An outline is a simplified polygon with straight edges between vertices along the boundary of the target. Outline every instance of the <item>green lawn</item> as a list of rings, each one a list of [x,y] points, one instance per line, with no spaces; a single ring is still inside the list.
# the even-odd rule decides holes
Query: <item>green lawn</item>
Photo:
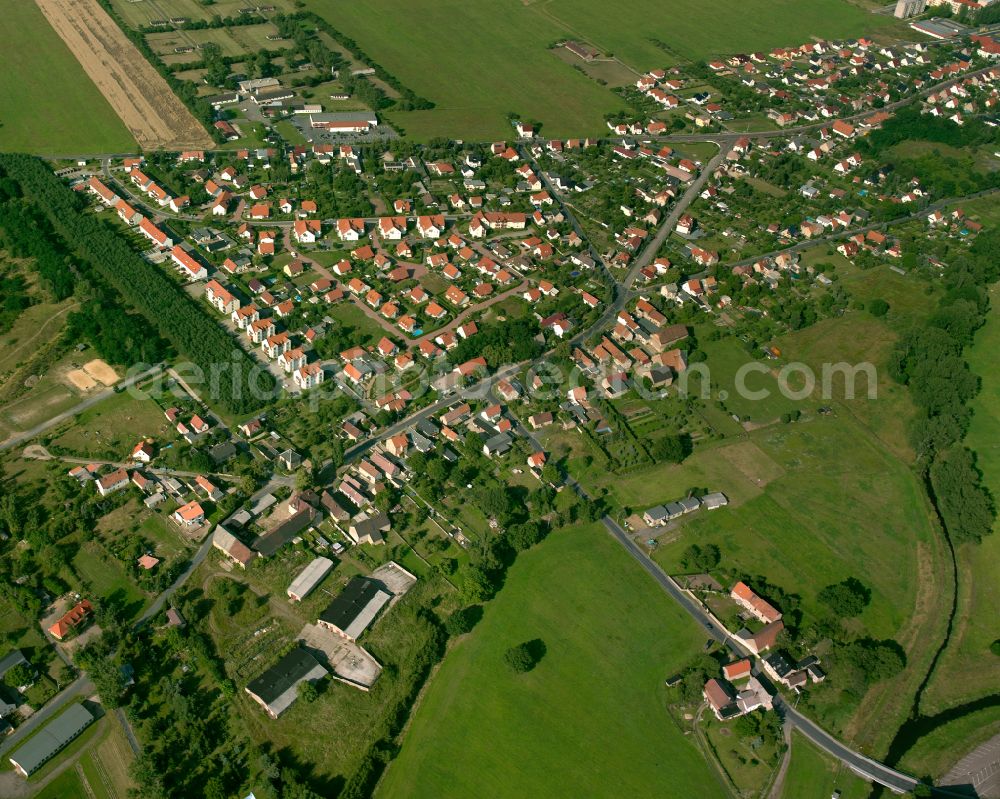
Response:
[[[729,469],[729,477],[703,487],[745,497],[750,483],[752,498],[742,504],[691,516],[679,541],[659,549],[657,559],[670,571],[677,571],[682,550],[692,542],[716,543],[723,553],[723,565],[763,575],[786,590],[800,595],[806,613],[818,611],[814,595],[824,586],[854,575],[873,588],[872,603],[861,618],[875,637],[893,636],[912,611],[915,591],[911,575],[916,574],[916,543],[927,540],[931,530],[918,482],[904,466],[880,449],[848,418],[818,418],[811,421],[766,428],[751,437],[759,455],[742,443],[710,449],[697,465],[714,459],[717,470],[701,468],[702,473]],[[765,486],[752,486],[755,473]],[[674,499],[675,495],[666,494],[659,501]],[[698,484],[695,474],[687,482]]]
[[[120,564],[113,557],[99,549],[98,545],[90,543],[80,547],[72,561],[73,568],[89,585],[96,599],[112,603],[120,609],[122,617],[129,619],[137,617],[145,607],[148,599],[126,575]]]
[[[0,105],[4,110],[0,127],[0,151],[20,151],[46,155],[115,152],[135,149],[135,140],[32,0],[0,0],[0,40],[5,42],[4,67],[0,74]]]
[[[67,430],[52,440],[54,450],[76,456],[124,460],[128,458],[135,444],[145,437],[151,437],[161,445],[174,441],[177,436],[159,407],[152,399],[132,397],[127,391],[109,397],[81,414]]]
[[[740,453],[726,482],[723,465],[700,466],[702,473],[723,475],[721,480],[701,487],[745,497],[755,469],[761,469],[757,494],[748,500],[713,512],[699,512],[684,523],[679,536],[658,548],[654,556],[668,572],[680,573],[683,550],[693,543],[717,545],[722,553],[722,568],[749,576],[758,575],[800,597],[804,617],[815,619],[822,613],[816,596],[823,587],[854,576],[872,591],[871,605],[848,626],[859,634],[896,639],[906,651],[912,668],[896,681],[881,683],[862,702],[840,695],[835,678],[809,693],[812,715],[847,738],[879,752],[909,709],[907,701],[931,652],[923,643],[943,633],[944,606],[948,588],[940,544],[931,525],[921,487],[913,473],[846,412],[838,408],[838,415],[760,429],[749,438],[768,459],[763,461],[749,452]],[[879,725],[865,722],[871,714],[895,721]],[[719,459],[727,458],[729,446],[710,450]],[[685,485],[679,475],[671,486]],[[699,485],[694,474],[687,484]]]
[[[1000,532],[998,527],[979,545],[963,545],[958,549],[960,600],[953,640],[939,667],[928,693],[928,712],[935,712],[957,703],[995,692],[1000,679],[1000,658],[989,651],[989,645],[1000,637],[1000,623],[994,610],[1000,606]],[[996,499],[1000,498],[1000,379],[995,368],[996,354],[1000,345],[1000,293],[995,286],[991,292],[992,307],[985,326],[977,333],[975,342],[967,356],[972,370],[982,378],[982,391],[972,403],[974,414],[965,444],[976,452],[985,483]]]
[[[82,797],[87,796],[82,782],[75,769],[68,768],[46,785],[44,789],[37,794],[35,799],[62,799]]]
[[[725,794],[692,741],[685,738],[666,712],[663,679],[697,652],[701,639],[697,630],[599,525],[562,529],[516,562],[499,596],[488,605],[481,624],[450,651],[418,707],[397,760],[389,767],[378,792],[379,797],[409,797],[642,796],[721,796]],[[548,651],[530,673],[514,675],[502,661],[508,646],[540,638]]]
[[[798,733],[793,733],[791,759],[781,794],[781,799],[825,799],[833,794],[833,790],[839,790],[843,799],[865,799],[871,791],[871,785],[855,775],[848,769],[822,752]]]
[[[715,341],[699,340],[699,346],[707,356],[706,364],[693,364],[686,378],[688,395],[704,396],[699,368],[706,365],[710,373],[713,400],[720,399],[725,412],[747,418],[754,423],[766,423],[779,418],[782,414],[802,407],[802,402],[790,398],[782,392],[777,376],[783,364],[758,358],[760,353],[749,353],[738,339],[731,337]],[[698,335],[705,338],[710,328],[698,328]],[[798,387],[793,375],[789,382],[792,388]]]
[[[346,301],[340,303],[328,311],[328,315],[344,327],[345,331],[349,330],[354,332],[351,340],[361,345],[375,344],[384,336],[388,335],[387,331],[377,322],[366,314],[361,308],[351,302]]]
[[[624,108],[621,99],[581,71],[574,68],[573,60],[548,51],[551,44],[566,39],[589,40],[638,71],[666,65],[680,56],[689,58],[799,44],[812,38],[854,35],[895,26],[890,18],[870,15],[842,0],[817,0],[805,5],[787,0],[752,0],[748,3],[727,2],[708,11],[694,0],[674,0],[667,6],[654,0],[608,3],[601,0],[504,0],[472,4],[454,0],[419,5],[400,0],[380,0],[373,4],[348,3],[341,0],[307,0],[307,7],[325,16],[332,25],[358,42],[368,55],[408,86],[436,103],[434,110],[389,114],[390,120],[419,140],[439,136],[486,139],[512,135],[505,115],[510,112],[545,123],[543,135],[572,136],[601,133],[604,114]],[[674,53],[659,49],[653,39],[666,41]],[[726,25],[710,24],[715,16],[725,16]]]

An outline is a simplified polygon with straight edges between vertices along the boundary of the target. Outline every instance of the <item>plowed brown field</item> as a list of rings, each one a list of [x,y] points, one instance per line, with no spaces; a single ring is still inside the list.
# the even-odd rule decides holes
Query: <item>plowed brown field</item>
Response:
[[[35,0],[49,22],[76,57],[84,69],[144,149],[184,149],[210,147],[213,141],[200,124],[174,94],[166,82],[95,0]]]

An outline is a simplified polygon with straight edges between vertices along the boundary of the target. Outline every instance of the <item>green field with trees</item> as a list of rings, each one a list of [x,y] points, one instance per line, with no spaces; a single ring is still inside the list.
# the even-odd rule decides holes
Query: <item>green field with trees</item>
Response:
[[[419,704],[397,760],[389,767],[377,793],[378,797],[522,796],[594,795],[595,786],[614,786],[617,795],[654,796],[670,783],[687,795],[705,797],[725,795],[691,740],[687,741],[668,713],[663,679],[676,671],[701,645],[697,630],[598,524],[561,529],[517,561],[498,597],[487,606],[482,621],[450,651]],[[533,660],[528,671],[508,665],[508,650],[527,643]]]
[[[974,746],[1000,731],[1000,699],[995,695],[1000,673],[1000,629],[995,614],[983,610],[997,607],[1000,602],[1000,539],[994,522],[993,534],[983,538],[981,543],[960,543],[956,548],[959,587],[956,624],[950,641],[928,686],[925,697],[925,712],[940,719],[940,724],[929,726],[925,737],[903,755],[902,764],[907,767],[919,766],[936,775],[945,771]],[[1000,295],[995,284],[990,290],[991,306],[984,326],[976,333],[974,342],[967,352],[969,368],[982,379],[981,391],[970,404],[972,414],[964,444],[975,453],[975,468],[982,473],[983,483],[995,500],[1000,494],[1000,384],[994,366],[997,349],[1000,345]]]
[[[799,44],[813,37],[832,38],[892,29],[894,20],[872,16],[842,0],[819,0],[805,6],[786,1],[759,0],[712,10],[726,15],[731,25],[707,25],[704,7],[690,0],[675,0],[666,7],[651,0],[609,4],[595,0],[524,3],[513,0],[471,5],[454,0],[419,6],[399,0],[381,0],[374,6],[322,0],[308,0],[307,7],[326,18],[337,30],[356,41],[372,59],[435,104],[433,109],[389,113],[389,120],[419,140],[442,136],[472,139],[510,137],[511,129],[505,118],[512,113],[544,124],[544,136],[580,136],[604,131],[603,115],[624,109],[624,102],[608,88],[585,74],[582,60],[576,65],[549,51],[552,44],[569,39],[588,41],[640,71],[676,62],[680,58],[704,59],[709,56]]]
[[[0,104],[4,109],[0,132],[0,151],[26,152],[46,155],[117,152],[134,149],[135,140],[33,1],[5,0],[0,5],[0,37],[5,43],[4,68],[0,74]]]

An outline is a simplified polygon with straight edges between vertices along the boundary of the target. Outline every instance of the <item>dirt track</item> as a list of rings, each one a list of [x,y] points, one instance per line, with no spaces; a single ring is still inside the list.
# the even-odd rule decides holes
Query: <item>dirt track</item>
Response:
[[[185,149],[211,147],[212,140],[162,78],[95,0],[35,0],[49,22],[66,44],[143,149]]]

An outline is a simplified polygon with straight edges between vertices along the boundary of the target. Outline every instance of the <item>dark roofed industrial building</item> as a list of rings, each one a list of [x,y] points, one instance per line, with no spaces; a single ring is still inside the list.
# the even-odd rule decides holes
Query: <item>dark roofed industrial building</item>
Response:
[[[298,685],[303,682],[320,680],[329,673],[308,651],[296,647],[274,665],[246,686],[245,691],[264,708],[271,718],[276,719],[295,702],[298,695]]]
[[[355,576],[348,583],[343,590],[330,604],[319,617],[319,624],[352,641],[356,641],[392,597],[379,583],[364,577]]]
[[[269,557],[273,555],[283,546],[294,539],[297,535],[314,523],[316,514],[312,507],[304,505],[271,531],[258,537],[252,544],[252,548],[262,556]]]

